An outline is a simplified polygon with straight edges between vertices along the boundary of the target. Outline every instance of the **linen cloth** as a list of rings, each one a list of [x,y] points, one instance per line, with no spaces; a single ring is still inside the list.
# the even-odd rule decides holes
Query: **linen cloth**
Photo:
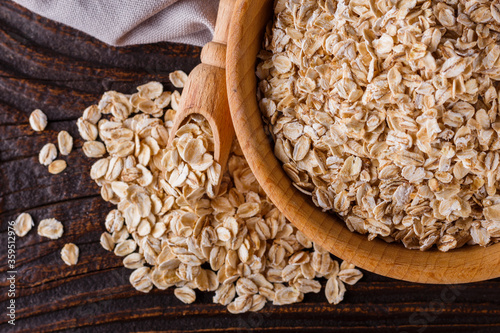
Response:
[[[115,46],[154,43],[164,41],[182,43],[202,46],[211,40],[214,30],[219,0],[14,0],[15,2],[40,15],[82,31],[108,44]]]

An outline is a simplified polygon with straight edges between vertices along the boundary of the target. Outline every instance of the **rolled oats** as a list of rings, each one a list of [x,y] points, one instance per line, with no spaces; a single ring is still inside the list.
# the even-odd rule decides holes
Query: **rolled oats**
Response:
[[[343,299],[346,290],[344,285],[342,281],[336,276],[333,276],[328,279],[325,289],[325,294],[327,299],[330,304],[336,304],[340,303]]]
[[[184,72],[180,70],[178,70],[169,74],[169,78],[174,87],[179,88],[183,88],[188,78],[187,74]]]
[[[275,144],[275,154],[298,190],[312,197],[314,204],[343,218],[349,230],[368,235],[368,239],[380,237],[389,242],[400,241],[408,248],[426,250],[435,246],[442,252],[468,244],[488,245],[499,241],[497,230],[500,226],[494,206],[500,201],[498,192],[499,168],[498,82],[500,78],[499,45],[500,32],[498,3],[486,4],[461,0],[449,2],[435,1],[390,3],[385,1],[354,2],[278,1],[275,10],[275,17],[266,34],[256,73],[260,81],[258,92],[259,106]],[[334,303],[342,299],[342,282],[330,278],[327,287],[329,300]],[[345,282],[356,281],[357,272],[346,270],[338,279]],[[324,275],[327,269],[317,255],[310,264]],[[259,225],[258,232],[264,234],[267,230]]]
[[[101,111],[97,105],[93,105],[84,110],[82,117],[84,119],[91,123],[96,125],[99,121],[101,118]]]
[[[83,145],[82,149],[83,149],[84,154],[88,157],[93,158],[98,158],[104,156],[106,153],[106,149],[105,145],[101,142],[97,141],[86,141]]]
[[[51,143],[46,143],[42,148],[39,153],[39,160],[40,164],[47,166],[51,164],[55,159],[57,156],[57,149],[55,145]]]
[[[139,93],[140,96],[145,99],[149,99],[152,100],[157,98],[160,97],[163,91],[163,86],[161,83],[157,82],[150,82],[145,84],[138,87],[137,89]]]
[[[227,307],[227,308],[230,313],[237,314],[246,312],[250,310],[252,306],[253,300],[253,299],[252,295],[243,295],[245,296],[240,296],[235,298],[233,302],[230,303]]]
[[[30,214],[26,213],[21,213],[16,219],[14,223],[14,230],[17,236],[19,237],[23,237],[31,230],[34,225],[33,219],[32,218]]]
[[[314,248],[312,242],[290,224],[269,200],[257,182],[235,141],[225,174],[221,174],[222,168],[214,159],[214,140],[208,122],[200,116],[193,115],[178,131],[171,146],[167,146],[168,134],[181,94],[165,92],[159,83],[154,82],[143,85],[126,101],[116,92],[106,93],[97,107],[104,116],[101,120],[90,113],[98,113],[95,108],[88,109],[83,118],[88,124],[96,124],[98,140],[85,142],[84,148],[102,141],[105,152],[101,150],[102,154],[86,154],[101,158],[91,166],[90,175],[101,188],[101,197],[117,206],[106,217],[104,225],[107,230],[101,236],[101,244],[105,249],[123,257],[123,266],[134,270],[130,277],[131,284],[139,291],[148,292],[154,287],[161,289],[175,287],[175,296],[188,305],[196,300],[195,288],[201,291],[215,291],[214,302],[225,305],[231,313],[261,310],[269,300],[275,304],[288,304],[301,301],[305,292],[318,292],[321,286],[315,277],[328,276],[339,266],[326,251]],[[354,282],[358,276],[354,267],[349,267],[344,278]],[[113,110],[119,103],[127,105],[118,117]],[[164,120],[158,117],[171,100],[172,109],[165,112]],[[220,179],[221,183],[218,194],[214,190]],[[113,113],[113,118],[107,119],[109,113]],[[296,135],[292,126],[290,135]],[[316,258],[312,267],[310,258]]]
[[[153,285],[151,279],[150,272],[150,268],[148,267],[141,267],[133,271],[129,279],[131,284],[139,291],[147,293],[148,292],[152,289]]]
[[[70,134],[66,131],[60,131],[58,135],[58,145],[61,155],[69,155],[72,149],[73,145],[73,139]]]
[[[76,245],[72,243],[67,243],[69,244],[65,244],[65,245],[61,251],[61,257],[64,262],[69,266],[77,264],[79,255],[79,249]]]
[[[49,173],[54,174],[58,174],[65,170],[67,166],[67,165],[66,161],[62,160],[55,160],[49,164],[48,169]]]
[[[115,255],[120,256],[125,256],[135,251],[137,245],[135,241],[133,239],[129,239],[116,244],[114,251]]]
[[[126,256],[123,260],[124,267],[131,269],[136,269],[141,267],[144,266],[145,261],[143,255],[135,252],[130,254]]]
[[[115,247],[115,241],[112,236],[112,235],[106,232],[105,232],[101,234],[100,241],[101,246],[105,249],[109,251],[113,251]]]
[[[38,226],[38,234],[41,236],[46,237],[50,239],[56,239],[60,238],[63,234],[63,226],[61,222],[53,218],[52,218],[41,220]]]
[[[83,118],[79,118],[77,122],[77,126],[81,137],[85,140],[88,141],[92,141],[96,140],[98,133],[98,131],[96,125],[89,121]]]
[[[36,109],[31,113],[29,118],[29,122],[31,126],[34,131],[43,131],[47,125],[47,117],[43,111]]]
[[[180,288],[176,288],[174,291],[174,295],[185,304],[190,304],[194,302],[196,298],[196,294],[195,294],[194,290],[186,286]]]

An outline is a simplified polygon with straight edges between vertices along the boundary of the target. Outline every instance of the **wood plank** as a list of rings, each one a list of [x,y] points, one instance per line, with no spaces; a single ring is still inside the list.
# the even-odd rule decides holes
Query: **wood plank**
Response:
[[[5,278],[0,279],[0,332],[50,332],[63,330],[77,332],[153,331],[186,332],[284,331],[311,332],[328,332],[334,329],[339,332],[414,332],[425,327],[425,332],[498,332],[500,324],[500,279],[456,287],[407,283],[368,273],[357,285],[348,287],[344,302],[334,307],[327,303],[323,292],[306,296],[303,303],[279,307],[268,305],[259,313],[231,315],[221,306],[212,304],[213,293],[198,293],[195,304],[185,305],[175,298],[172,290],[155,290],[148,294],[140,293],[131,287],[128,281],[130,270],[121,267],[121,259],[101,248],[99,242],[105,216],[113,206],[99,198],[99,188],[87,175],[93,160],[87,159],[81,152],[81,142],[74,122],[86,106],[96,102],[104,91],[114,89],[129,93],[139,84],[151,80],[158,80],[168,85],[168,72],[180,68],[187,72],[199,63],[200,49],[192,46],[162,43],[152,45],[112,48],[86,35],[33,14],[10,1],[2,1],[0,7],[0,124],[0,276],[6,276],[7,221],[14,219],[21,212],[29,212],[37,222],[44,218],[55,217],[64,223],[65,233],[61,239],[53,241],[42,238],[33,230],[25,237],[17,240],[17,318],[15,327],[8,325],[5,310],[9,300],[6,292],[8,285]],[[75,139],[75,151],[67,157],[68,170],[53,177],[38,162],[38,150],[47,142],[56,142],[57,132],[67,129]],[[34,108],[42,108],[49,116],[49,125],[43,133],[35,133],[29,128],[28,117]],[[59,251],[66,242],[73,242],[80,247],[81,253],[78,265],[69,267],[61,261]]]

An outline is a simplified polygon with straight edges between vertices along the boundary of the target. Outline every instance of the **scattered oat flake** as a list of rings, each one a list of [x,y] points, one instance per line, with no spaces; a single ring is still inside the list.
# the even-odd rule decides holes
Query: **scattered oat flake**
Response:
[[[186,73],[180,70],[178,70],[169,74],[169,78],[174,87],[179,88],[183,88],[186,82],[187,82],[188,76]]]
[[[17,236],[22,237],[23,237],[31,230],[34,225],[33,219],[32,218],[30,214],[26,213],[21,213],[16,219],[14,223],[14,230]]]
[[[67,165],[66,161],[62,160],[56,160],[49,164],[48,169],[49,173],[54,174],[58,174],[65,170],[67,166]]]
[[[63,234],[63,227],[62,223],[57,220],[53,218],[52,218],[41,220],[38,226],[38,234],[41,236],[46,237],[52,239],[56,239],[60,238]]]
[[[34,131],[42,131],[46,128],[47,124],[47,117],[44,112],[39,109],[35,109],[30,115],[29,120],[31,126]]]
[[[71,243],[66,243],[61,251],[61,257],[64,262],[69,266],[77,264],[79,255],[79,249],[75,244]]]
[[[73,145],[73,139],[71,135],[66,131],[60,131],[58,135],[58,144],[61,155],[69,155],[72,149]]]
[[[55,145],[51,143],[46,143],[42,148],[39,153],[39,160],[40,164],[47,166],[51,164],[55,159],[57,156],[57,149]]]

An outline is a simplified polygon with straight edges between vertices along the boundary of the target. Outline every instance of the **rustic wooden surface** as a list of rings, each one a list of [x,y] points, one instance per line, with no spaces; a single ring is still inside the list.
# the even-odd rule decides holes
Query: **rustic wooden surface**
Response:
[[[222,307],[211,303],[212,293],[198,293],[195,304],[185,305],[175,298],[172,290],[157,291],[146,294],[135,291],[127,282],[130,271],[122,267],[119,259],[101,248],[98,241],[105,215],[112,206],[99,199],[98,188],[89,178],[90,161],[82,155],[80,141],[74,122],[85,106],[96,102],[103,92],[110,89],[130,92],[140,83],[156,79],[167,84],[169,71],[180,68],[188,71],[199,63],[199,48],[181,45],[163,44],[122,48],[111,48],[83,34],[35,15],[8,1],[0,0],[0,168],[0,332],[40,332],[55,331],[92,332],[139,331],[160,330],[174,332],[223,332],[259,330],[278,331],[326,332],[332,329],[341,332],[500,332],[500,279],[460,286],[425,285],[401,282],[369,273],[356,285],[348,288],[344,302],[336,306],[327,304],[323,293],[305,296],[304,302],[295,305],[276,307],[268,305],[259,313],[231,315]],[[63,222],[66,234],[57,241],[42,240],[33,229],[26,237],[17,240],[17,315],[15,328],[7,324],[6,309],[8,301],[6,275],[7,223],[22,212],[30,212],[36,221],[48,217],[55,217]],[[69,166],[66,172],[53,177],[37,161],[38,150],[47,142],[56,142],[57,131],[67,128],[75,138],[76,151],[66,158]],[[74,242],[81,248],[79,265],[68,267],[60,260],[59,251],[66,242]],[[50,120],[48,127],[43,133],[35,133],[29,128],[28,115],[36,107],[46,112]]]

